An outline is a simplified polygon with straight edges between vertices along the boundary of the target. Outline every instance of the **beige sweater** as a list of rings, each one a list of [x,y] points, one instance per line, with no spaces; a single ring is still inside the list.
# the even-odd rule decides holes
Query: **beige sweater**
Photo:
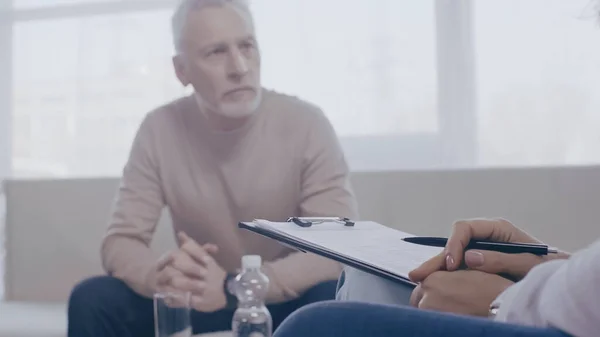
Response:
[[[238,228],[238,222],[259,218],[282,222],[291,216],[334,216],[357,217],[357,207],[349,182],[349,171],[333,128],[320,109],[296,98],[265,90],[259,110],[243,128],[228,132],[217,132],[208,128],[204,116],[200,111],[193,96],[184,97],[150,112],[143,121],[136,136],[125,168],[108,229],[101,251],[104,268],[110,274],[123,280],[140,295],[151,296],[154,291],[154,267],[157,257],[149,246],[163,207],[169,208],[175,231],[184,231],[200,243],[214,243],[220,247],[216,258],[223,268],[231,272],[239,268],[243,254],[260,254],[265,262],[265,271],[271,281],[267,302],[289,301],[317,283],[337,278],[341,269],[339,264],[315,255],[293,251],[271,240]]]

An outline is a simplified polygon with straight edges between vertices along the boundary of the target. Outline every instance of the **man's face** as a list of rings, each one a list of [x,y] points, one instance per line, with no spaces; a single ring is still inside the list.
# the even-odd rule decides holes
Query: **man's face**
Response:
[[[215,113],[219,117],[234,118],[245,117],[251,114],[257,107],[261,99],[260,76],[260,57],[255,36],[252,20],[249,14],[232,5],[210,6],[198,10],[192,11],[189,15],[181,37],[181,52],[174,59],[175,69],[178,77],[184,85],[191,84],[194,88],[203,109],[210,113]]]

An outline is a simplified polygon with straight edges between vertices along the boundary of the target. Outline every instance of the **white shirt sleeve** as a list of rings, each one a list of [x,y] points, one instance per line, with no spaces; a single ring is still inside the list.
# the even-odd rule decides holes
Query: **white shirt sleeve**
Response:
[[[499,308],[495,320],[541,327],[553,327],[577,337],[597,337],[600,330],[600,239],[590,246],[574,254],[567,260],[554,260],[539,265],[532,269],[524,279],[505,290],[495,301]]]

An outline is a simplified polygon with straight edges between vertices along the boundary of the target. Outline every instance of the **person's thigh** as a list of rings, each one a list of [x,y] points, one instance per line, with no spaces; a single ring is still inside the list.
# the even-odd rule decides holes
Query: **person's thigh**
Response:
[[[282,322],[291,314],[298,309],[310,304],[320,302],[332,300],[335,299],[336,281],[328,281],[316,285],[312,287],[305,292],[298,298],[294,300],[267,306],[272,316],[273,322],[273,331],[275,331]]]
[[[108,276],[97,276],[85,280],[76,285],[70,294],[68,308],[68,336],[81,337],[101,336],[106,337],[116,336],[120,337],[153,336],[153,304],[152,299],[146,298],[136,293],[121,280]]]
[[[500,323],[481,318],[444,314],[437,312],[420,310],[404,306],[393,306],[360,302],[346,302],[332,301],[308,306],[299,310],[286,319],[275,333],[273,337],[352,337],[356,336],[383,337],[399,336],[408,337],[567,337],[567,335],[555,330],[534,328]]]
[[[352,301],[374,303],[380,304],[403,305],[408,305],[414,287],[410,285],[398,283],[346,266],[340,278],[336,299],[342,301]]]

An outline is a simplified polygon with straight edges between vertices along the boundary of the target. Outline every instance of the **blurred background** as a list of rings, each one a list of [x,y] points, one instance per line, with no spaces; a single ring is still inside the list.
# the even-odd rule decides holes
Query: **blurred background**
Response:
[[[251,0],[263,59],[263,86],[306,99],[320,106],[335,125],[353,171],[457,168],[586,165],[600,163],[600,26],[591,0]],[[148,111],[188,92],[177,82],[170,65],[173,52],[169,19],[176,0],[0,0],[0,178],[42,178],[119,177],[139,123]]]
[[[400,169],[404,167],[503,166],[582,164],[597,163],[600,159],[600,42],[600,31],[590,0],[496,0],[460,1],[406,0],[252,0],[263,60],[263,82],[266,87],[307,99],[321,106],[337,128],[354,170]],[[4,6],[0,36],[0,176],[43,177],[119,176],[134,134],[143,116],[151,109],[185,93],[173,74],[171,62],[173,50],[170,32],[170,16],[175,0],[1,0]]]

